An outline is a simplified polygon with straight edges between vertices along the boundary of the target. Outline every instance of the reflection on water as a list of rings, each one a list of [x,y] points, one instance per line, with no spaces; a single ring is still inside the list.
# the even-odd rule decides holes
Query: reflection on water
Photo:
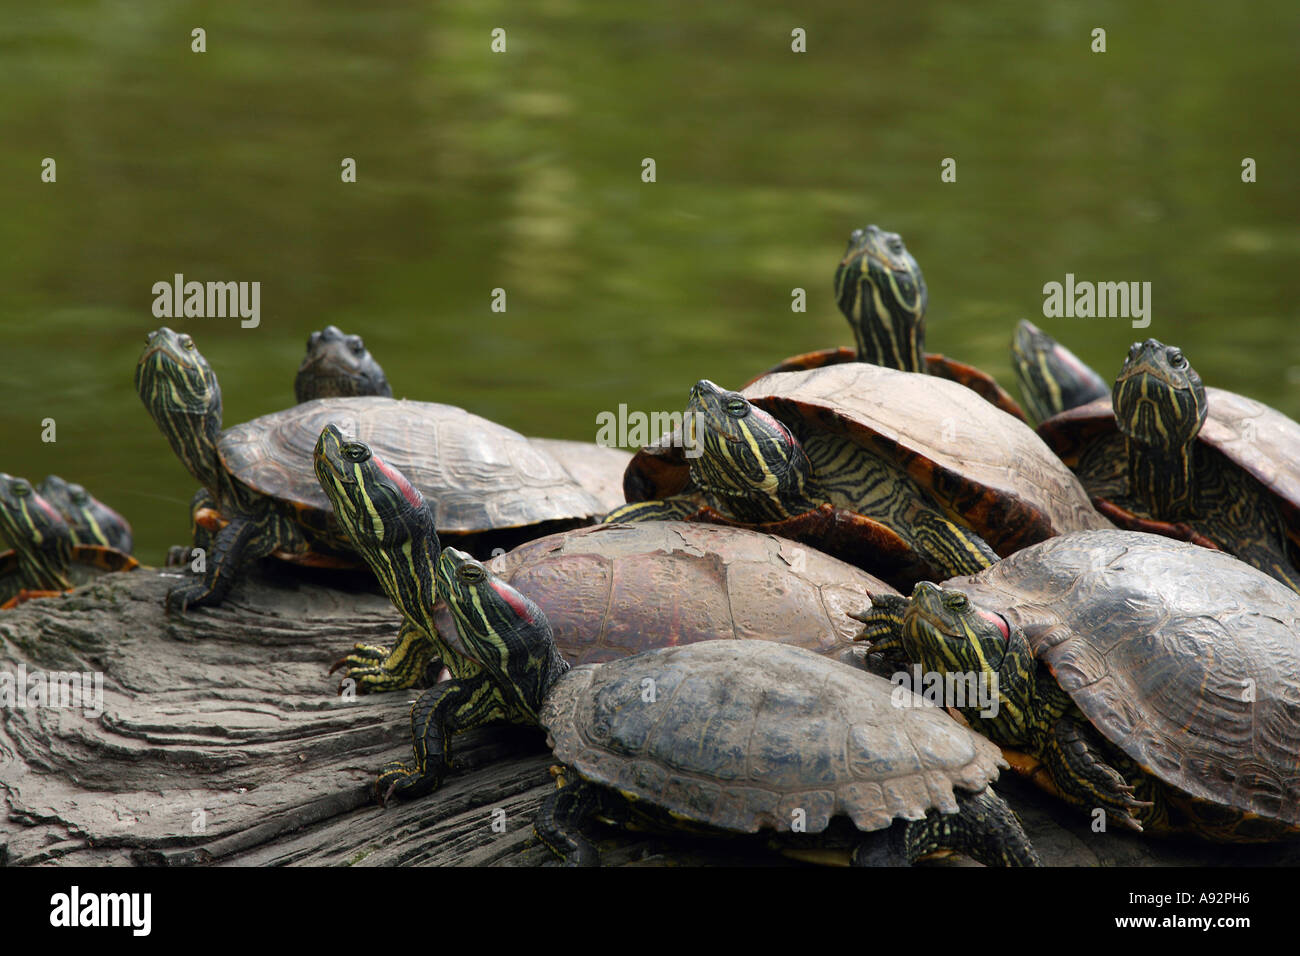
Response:
[[[250,330],[224,319],[169,320],[193,334],[222,379],[229,423],[287,406],[307,333],[330,322],[364,335],[399,395],[456,403],[530,433],[591,440],[602,409],[678,410],[698,377],[735,386],[784,355],[852,340],[831,299],[831,277],[850,229],[873,221],[902,233],[925,271],[931,294],[930,348],[979,364],[1009,385],[1008,342],[1016,318],[1029,316],[1109,376],[1134,338],[1152,335],[1181,345],[1209,383],[1249,393],[1300,417],[1296,93],[1296,5],[1260,4],[1248,22],[1225,4],[1182,3],[1178,20],[1121,5],[920,3],[855,7],[819,2],[740,15],[729,6],[636,7],[636,22],[592,0],[553,0],[525,14],[499,3],[293,4],[249,11],[241,5],[135,3],[29,6],[0,24],[0,311],[4,324],[1,469],[37,480],[52,471],[82,482],[133,520],[142,557],[153,562],[186,533],[190,480],[138,404],[131,373],[152,316],[152,284],[172,277],[261,283],[261,325]],[[1070,273],[1081,280],[1151,282],[1152,326],[1135,331],[1122,319],[1042,319],[1043,285]],[[1090,29],[1107,27],[1108,53],[1090,53]],[[808,313],[790,313],[792,289],[807,289]],[[790,52],[790,30],[807,30],[808,53]],[[1241,183],[1242,157],[1256,159],[1258,183]],[[207,29],[207,53],[189,51],[194,26]],[[490,52],[490,31],[507,29],[507,53]],[[57,183],[39,182],[42,158],[57,161]],[[943,158],[956,159],[957,182],[939,181]],[[344,158],[356,159],[357,183],[339,181]],[[57,442],[40,442],[43,419],[56,419]],[[657,182],[641,182],[642,159],[655,159]],[[495,288],[506,289],[507,312],[490,311]]]

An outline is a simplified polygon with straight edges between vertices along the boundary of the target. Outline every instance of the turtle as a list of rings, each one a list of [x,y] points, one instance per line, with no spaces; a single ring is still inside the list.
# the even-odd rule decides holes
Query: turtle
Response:
[[[11,549],[0,554],[0,599],[6,609],[31,598],[49,596],[69,590],[104,573],[133,570],[139,563],[129,555],[107,546],[75,543],[70,527],[56,509],[23,478],[0,474],[0,534],[11,543]]]
[[[952,382],[864,363],[852,363],[770,375],[740,392],[728,391],[705,379],[693,386],[682,432],[636,454],[624,478],[627,505],[606,515],[606,522],[671,518],[728,522],[789,536],[859,565],[897,586],[909,586],[919,579],[975,572],[1021,547],[1064,531],[1111,527],[1093,508],[1077,480],[1026,425],[972,398],[969,390]]]
[[[178,456],[203,488],[192,509],[211,507],[227,522],[213,535],[197,527],[195,545],[205,553],[203,581],[182,585],[168,593],[168,607],[212,606],[223,601],[244,562],[272,554],[295,563],[319,566],[356,566],[360,561],[339,531],[312,467],[312,450],[321,429],[330,422],[344,422],[355,435],[385,448],[391,460],[437,502],[439,531],[482,553],[555,531],[590,523],[603,512],[599,504],[549,455],[512,430],[454,406],[377,397],[316,399],[222,431],[220,390],[216,376],[189,336],[164,327],[150,334],[136,371],[136,386],[144,404]]]
[[[992,708],[951,699],[973,728],[1004,748],[1012,766],[1067,801],[1139,832],[1194,835],[1217,842],[1266,842],[1300,835],[1300,598],[1281,583],[1229,555],[1145,532],[1114,530],[1065,534],[1022,550],[977,575],[916,585],[909,600],[881,594],[859,617],[873,651],[940,677],[978,683],[996,692]]]
[[[509,583],[530,593],[550,618],[556,642],[568,660],[577,663],[608,661],[652,647],[739,638],[785,642],[849,663],[861,656],[851,641],[859,629],[848,613],[870,595],[896,592],[885,583],[852,566],[783,538],[735,528],[679,522],[647,522],[580,528],[537,539],[488,560],[487,566]],[[335,665],[359,692],[377,692],[415,686],[448,654],[443,644],[457,642],[455,620],[431,589],[440,548],[430,507],[402,474],[364,443],[350,440],[332,425],[322,430],[315,452],[315,470],[341,526],[404,618],[395,648],[360,644]]]
[[[392,391],[383,369],[366,348],[360,336],[347,334],[332,325],[309,336],[306,354],[295,378],[295,395],[299,403],[320,398],[373,395],[391,397]],[[531,437],[533,444],[560,462],[575,481],[589,492],[598,502],[603,514],[625,503],[622,488],[622,476],[632,456],[626,450],[580,441]]]
[[[1099,510],[1121,527],[1164,534],[1225,550],[1300,592],[1300,424],[1269,407],[1238,394],[1205,386],[1181,350],[1152,338],[1132,345],[1111,396],[1051,417],[1040,425],[1039,434],[1077,475]]]
[[[856,348],[843,347],[819,350],[788,358],[762,375],[857,362],[865,362],[899,370],[935,376],[960,383],[1005,412],[1024,421],[1024,414],[1017,402],[986,372],[939,354],[925,352],[925,319],[929,295],[921,270],[898,233],[887,232],[873,225],[852,232],[846,251],[835,273],[834,287],[838,306],[855,333]]]
[[[477,692],[431,690],[417,705],[420,749],[438,754],[472,701],[485,699],[492,687],[502,712],[518,722],[542,725],[562,766],[558,789],[546,797],[534,822],[537,837],[568,864],[597,865],[600,855],[581,827],[591,817],[670,830],[733,835],[772,831],[790,853],[816,855],[840,848],[853,865],[906,865],[932,853],[961,851],[988,865],[1038,866],[1039,860],[1014,813],[990,787],[1004,763],[995,746],[917,698],[901,699],[889,681],[795,647],[760,641],[717,641],[661,648],[606,663],[570,666],[555,644],[546,614],[533,601],[465,553],[448,547],[438,560],[437,587],[455,617],[466,653],[482,664]]]
[[[1061,412],[1110,396],[1110,386],[1101,376],[1048,334],[1026,320],[1020,320],[1013,338],[1011,355],[1023,402],[1034,422],[1040,423]]]
[[[70,527],[75,545],[98,545],[129,554],[133,549],[133,538],[131,526],[124,517],[94,497],[81,485],[68,482],[56,475],[48,475],[37,488],[38,493],[60,513]]]

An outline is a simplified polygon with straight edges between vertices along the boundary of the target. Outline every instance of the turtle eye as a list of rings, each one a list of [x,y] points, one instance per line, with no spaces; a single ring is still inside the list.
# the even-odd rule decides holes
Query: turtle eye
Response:
[[[69,497],[75,504],[83,505],[89,503],[89,495],[82,487],[74,485],[69,488]]]
[[[486,573],[484,569],[481,565],[467,563],[460,566],[458,570],[458,576],[463,582],[471,584],[477,583],[481,581],[486,577]]]
[[[1128,354],[1128,358],[1131,360],[1136,359],[1141,349],[1140,343],[1133,343],[1130,348]]]
[[[364,353],[365,349],[363,341],[359,336],[352,336],[349,341],[349,346],[352,352],[356,355],[360,355]]]
[[[897,255],[901,255],[904,251],[904,245],[900,237],[896,234],[891,234],[886,242],[886,246],[890,253]]]
[[[21,480],[11,483],[11,491],[15,496],[22,497],[32,494],[32,490],[29,484],[24,481]]]
[[[366,444],[359,442],[348,442],[342,446],[341,451],[344,457],[353,462],[363,462],[369,460],[371,456],[371,451]]]
[[[1170,348],[1167,352],[1167,356],[1170,363],[1174,368],[1182,369],[1187,367],[1187,360],[1179,348]]]
[[[959,592],[952,592],[944,595],[943,600],[944,606],[952,610],[962,610],[966,608],[969,602],[966,596]]]
[[[185,334],[179,337],[179,344],[186,350],[193,350],[195,346],[192,338],[189,334]]]
[[[732,398],[726,402],[725,407],[727,414],[735,418],[743,418],[748,414],[750,406],[748,402],[742,398]]]

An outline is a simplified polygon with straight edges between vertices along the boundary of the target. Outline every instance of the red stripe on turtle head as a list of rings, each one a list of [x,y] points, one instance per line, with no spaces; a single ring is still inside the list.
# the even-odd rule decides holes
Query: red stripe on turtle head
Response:
[[[418,490],[414,488],[404,476],[377,456],[372,456],[372,460],[380,471],[392,481],[399,491],[412,507],[419,508],[424,505],[424,499]]]
[[[751,403],[751,414],[755,415],[776,429],[783,438],[787,444],[793,445],[794,441],[792,436],[786,427],[774,416],[757,406]]]
[[[498,581],[491,581],[491,587],[504,602],[509,606],[516,616],[528,624],[533,624],[534,616],[527,603],[517,591],[508,585]]]
[[[65,522],[62,516],[40,495],[33,491],[31,496],[33,501],[46,515],[55,524],[64,524]]]
[[[978,615],[998,628],[1004,640],[1009,640],[1009,628],[1007,623],[1001,615],[994,613],[981,610],[977,610]]]

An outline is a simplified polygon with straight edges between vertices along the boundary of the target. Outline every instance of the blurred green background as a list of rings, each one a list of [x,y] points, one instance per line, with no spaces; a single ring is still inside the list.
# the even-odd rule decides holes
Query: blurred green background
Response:
[[[1294,0],[1250,5],[966,2],[746,4],[656,4],[449,2],[111,3],[7,4],[0,26],[0,375],[0,469],[37,480],[52,471],[83,483],[134,522],[138,554],[151,564],[187,535],[192,480],[173,457],[134,393],[131,373],[153,318],[151,285],[181,271],[188,279],[261,281],[262,326],[246,331],[233,319],[170,320],[193,335],[223,382],[228,425],[287,406],[307,334],[329,322],[363,335],[400,396],[456,403],[528,433],[593,440],[601,409],[678,410],[700,376],[734,387],[787,354],[853,341],[831,298],[831,277],[850,230],[871,221],[902,233],[930,285],[929,347],[985,367],[1009,386],[1008,342],[1016,318],[1035,320],[1109,377],[1139,334],[1181,344],[1208,383],[1248,393],[1300,418],[1299,10]],[[1153,325],[1139,333],[1123,319],[1042,319],[1042,286],[1070,272],[1081,280],[1152,281]],[[342,157],[357,159],[359,182],[340,183]],[[808,290],[807,314],[790,313],[792,288]],[[40,182],[40,161],[57,159],[58,184]],[[489,311],[491,289],[507,289],[507,313]],[[1240,182],[1244,156],[1258,161],[1258,183]],[[194,26],[207,29],[207,53],[189,51]],[[1091,53],[1091,29],[1106,28],[1108,52]],[[942,158],[957,159],[957,183],[940,182]],[[807,30],[807,53],[790,52],[792,28]],[[658,182],[641,182],[642,157],[656,159]],[[489,51],[494,27],[507,30],[507,53]],[[44,417],[57,419],[57,443],[40,442]]]

